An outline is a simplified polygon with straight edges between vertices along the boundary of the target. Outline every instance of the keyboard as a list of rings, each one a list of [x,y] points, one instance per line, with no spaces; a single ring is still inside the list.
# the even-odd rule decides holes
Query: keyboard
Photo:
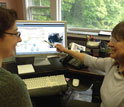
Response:
[[[23,79],[23,80],[27,86],[27,88],[29,92],[30,95],[32,96],[51,95],[59,93],[65,91],[67,88],[67,83],[65,79],[64,75],[60,74],[62,75],[55,75],[49,76],[39,77],[31,78]]]

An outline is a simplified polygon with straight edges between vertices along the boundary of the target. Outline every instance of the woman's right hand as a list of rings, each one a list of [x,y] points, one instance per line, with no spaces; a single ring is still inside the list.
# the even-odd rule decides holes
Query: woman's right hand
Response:
[[[65,47],[60,44],[56,44],[55,46],[57,51],[61,53],[62,52],[67,53],[68,49],[65,48]]]
[[[72,56],[72,57],[76,57],[74,58],[81,60],[83,64],[84,60],[84,57],[86,54],[78,52],[77,52],[70,50],[66,49],[65,47],[60,44],[56,44],[55,46],[57,51],[61,53],[62,52],[66,53]]]

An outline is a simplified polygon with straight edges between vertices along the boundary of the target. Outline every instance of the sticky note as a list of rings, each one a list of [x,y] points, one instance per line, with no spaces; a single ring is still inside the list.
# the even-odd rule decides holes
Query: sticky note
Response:
[[[35,72],[34,68],[33,68],[32,64],[27,64],[23,65],[19,65],[17,66],[18,70],[18,74],[23,74]]]

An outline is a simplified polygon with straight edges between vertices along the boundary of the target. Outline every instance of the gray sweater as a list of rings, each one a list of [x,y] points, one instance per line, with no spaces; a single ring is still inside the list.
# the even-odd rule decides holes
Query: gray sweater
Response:
[[[11,73],[2,68],[0,68],[0,107],[32,107],[32,105],[30,97],[25,84],[18,75],[14,74]]]
[[[104,71],[106,73],[104,79],[100,90],[102,102],[101,105],[101,107],[124,107],[124,77],[122,76],[118,73],[118,67],[113,65],[114,61],[114,59],[107,57],[109,58],[98,58],[87,55],[86,55],[84,59],[84,64],[90,66],[92,68],[100,70],[100,71]]]

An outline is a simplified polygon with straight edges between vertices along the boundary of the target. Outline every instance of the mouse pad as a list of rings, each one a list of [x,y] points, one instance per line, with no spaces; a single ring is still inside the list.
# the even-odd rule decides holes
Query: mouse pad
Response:
[[[79,85],[77,86],[73,86],[72,81],[73,83],[73,78],[69,78],[67,82],[68,86],[72,89],[80,91],[83,90],[81,91],[85,91],[90,88],[92,84],[87,82],[85,81],[87,80],[79,80]]]

